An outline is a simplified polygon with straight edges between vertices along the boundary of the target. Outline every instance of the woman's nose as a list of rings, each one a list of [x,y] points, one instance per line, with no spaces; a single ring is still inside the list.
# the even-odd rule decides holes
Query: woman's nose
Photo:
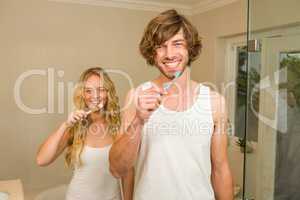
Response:
[[[92,98],[94,99],[98,99],[100,95],[98,91],[96,90],[95,89],[92,93]]]

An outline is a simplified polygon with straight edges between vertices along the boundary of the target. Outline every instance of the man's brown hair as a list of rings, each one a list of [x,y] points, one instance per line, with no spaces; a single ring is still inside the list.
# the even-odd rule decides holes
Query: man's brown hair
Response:
[[[202,45],[201,40],[198,35],[198,32],[194,26],[182,15],[178,14],[177,10],[168,10],[161,13],[156,17],[150,21],[146,28],[142,39],[139,46],[140,51],[142,55],[146,60],[148,64],[153,65],[155,64],[155,51],[157,47],[174,36],[182,29],[184,34],[184,36],[187,42],[187,48],[189,57],[188,64],[189,65],[197,58],[200,53]]]

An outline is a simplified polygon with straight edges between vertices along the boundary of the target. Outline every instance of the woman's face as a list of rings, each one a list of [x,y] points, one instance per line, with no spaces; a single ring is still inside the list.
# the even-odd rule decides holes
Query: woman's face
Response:
[[[83,94],[84,100],[86,104],[90,109],[95,107],[101,104],[102,105],[104,106],[106,104],[107,100],[107,92],[105,88],[104,88],[99,76],[97,75],[91,75],[86,81],[84,85],[84,89]]]

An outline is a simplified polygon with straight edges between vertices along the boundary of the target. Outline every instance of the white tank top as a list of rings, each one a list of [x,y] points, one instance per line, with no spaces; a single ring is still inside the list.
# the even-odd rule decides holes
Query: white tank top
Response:
[[[199,84],[199,92],[196,100],[190,108],[182,112],[173,111],[166,108],[162,105],[155,111],[144,125],[139,155],[135,167],[136,172],[135,183],[134,200],[210,200],[215,199],[211,183],[211,164],[210,153],[211,139],[213,128],[213,122],[209,91],[209,87]]]
[[[111,145],[100,148],[96,148],[85,145],[81,155],[83,166],[79,167],[75,167],[72,179],[69,185],[66,196],[66,200],[121,200],[121,197],[119,181],[110,174],[109,167],[109,161],[108,156]]]

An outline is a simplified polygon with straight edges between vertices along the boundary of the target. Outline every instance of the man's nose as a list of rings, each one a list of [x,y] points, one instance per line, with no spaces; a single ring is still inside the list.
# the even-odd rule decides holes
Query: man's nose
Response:
[[[173,58],[175,54],[174,55],[175,51],[174,53],[174,49],[171,45],[167,45],[166,48],[166,55],[165,53],[166,57],[166,58],[171,59]]]

